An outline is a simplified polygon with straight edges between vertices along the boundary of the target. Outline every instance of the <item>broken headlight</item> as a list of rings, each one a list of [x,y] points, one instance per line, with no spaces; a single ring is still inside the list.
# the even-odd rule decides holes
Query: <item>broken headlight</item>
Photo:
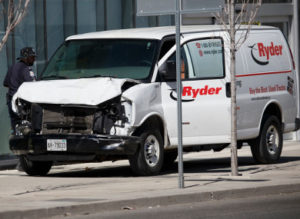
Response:
[[[116,100],[103,104],[99,106],[99,110],[95,113],[94,120],[93,129],[94,133],[101,134],[110,134],[112,135],[117,134],[117,129],[119,128],[123,128],[125,127],[125,123],[128,122],[128,118],[125,113],[125,108],[123,104],[122,105],[120,99],[116,99]]]
[[[21,118],[29,116],[31,111],[31,104],[28,102],[22,99],[17,99],[16,103],[17,111],[18,115],[22,117]]]
[[[31,103],[22,99],[17,99],[16,103],[17,111],[18,114],[20,118],[20,121],[16,128],[16,133],[20,135],[25,135],[29,134],[33,129],[34,132],[38,132],[41,130],[42,116],[42,109],[40,105],[39,104]]]

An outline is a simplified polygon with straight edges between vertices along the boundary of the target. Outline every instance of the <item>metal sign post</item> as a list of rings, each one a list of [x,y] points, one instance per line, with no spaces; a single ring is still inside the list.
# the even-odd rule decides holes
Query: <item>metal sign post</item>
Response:
[[[181,16],[181,0],[176,0],[176,13],[175,17],[176,23],[176,80],[177,86],[176,84],[177,90],[177,116],[178,144],[178,166],[179,188],[184,188],[184,183],[183,162],[183,157],[182,136],[182,88],[180,71],[181,63],[180,34]]]
[[[177,109],[178,143],[178,166],[179,188],[184,188],[184,182],[183,159],[182,120],[182,88],[180,72],[181,62],[181,46],[180,37],[181,15],[190,13],[213,12],[222,10],[225,0],[209,0],[211,1],[203,0],[137,0],[137,16],[147,16],[170,15],[175,15],[176,27],[176,67]],[[183,5],[180,3],[183,2]]]

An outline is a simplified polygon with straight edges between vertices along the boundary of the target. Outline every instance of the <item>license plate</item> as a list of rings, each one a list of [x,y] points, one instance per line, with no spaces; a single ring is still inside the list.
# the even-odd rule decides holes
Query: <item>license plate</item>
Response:
[[[66,139],[47,139],[47,151],[67,151],[67,143]]]

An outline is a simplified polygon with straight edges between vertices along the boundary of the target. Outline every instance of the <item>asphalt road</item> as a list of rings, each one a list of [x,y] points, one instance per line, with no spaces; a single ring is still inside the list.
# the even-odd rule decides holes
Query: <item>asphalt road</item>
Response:
[[[81,219],[81,218],[90,219],[102,218],[105,219],[113,219],[117,218],[128,219],[141,219],[139,218],[148,219],[162,219],[166,218],[179,219],[185,218],[192,219],[207,218],[212,219],[216,218],[229,219],[248,219],[253,218],[260,219],[258,218],[271,219],[280,219],[284,218],[289,219],[300,219],[300,193],[295,193],[293,194],[287,194],[267,196],[238,199],[212,200],[213,201],[166,206],[150,206],[146,208],[136,209],[132,209],[130,208],[118,211],[89,214],[88,212],[84,212],[80,215],[64,215],[64,218]]]

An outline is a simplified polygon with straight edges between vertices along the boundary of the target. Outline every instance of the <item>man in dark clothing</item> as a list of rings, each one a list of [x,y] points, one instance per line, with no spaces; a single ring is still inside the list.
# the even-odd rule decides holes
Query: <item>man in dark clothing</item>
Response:
[[[15,128],[17,124],[18,124],[20,120],[19,116],[15,113],[14,113],[12,109],[12,105],[11,101],[13,96],[17,91],[23,82],[31,81],[35,81],[35,75],[31,67],[34,63],[36,57],[35,53],[31,47],[26,47],[20,50],[20,57],[17,59],[20,61],[13,65],[9,68],[4,81],[3,84],[6,87],[8,87],[8,91],[6,96],[7,100],[7,104],[11,121],[11,127],[14,134],[15,132]]]

